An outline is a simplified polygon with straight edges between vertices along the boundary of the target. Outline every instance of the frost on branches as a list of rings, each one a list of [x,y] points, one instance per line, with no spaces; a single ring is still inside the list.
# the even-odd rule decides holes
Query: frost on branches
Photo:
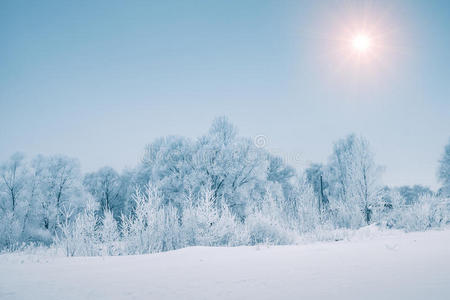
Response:
[[[438,172],[442,188],[436,193],[423,186],[387,187],[382,184],[383,169],[377,165],[368,140],[352,134],[335,143],[327,164],[312,164],[300,173],[250,139],[238,136],[237,129],[224,118],[217,118],[206,134],[195,140],[172,136],[161,138],[148,145],[140,163],[134,168],[119,173],[108,166],[82,176],[78,160],[62,156],[38,156],[28,161],[22,154],[16,154],[0,165],[0,248],[4,251],[14,251],[30,245],[40,245],[52,247],[68,256],[125,255],[166,251],[189,246],[227,246],[265,244],[293,244],[306,235],[322,239],[327,236],[324,232],[342,229],[356,229],[369,224],[412,231],[441,227],[449,222],[449,144],[445,149]]]

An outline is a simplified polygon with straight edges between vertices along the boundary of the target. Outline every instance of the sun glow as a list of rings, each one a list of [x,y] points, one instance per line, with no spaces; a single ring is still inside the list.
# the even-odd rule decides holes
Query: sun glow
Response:
[[[352,40],[352,45],[353,49],[357,51],[359,53],[363,53],[368,51],[372,45],[372,42],[369,36],[365,34],[359,34],[355,36],[354,36]]]
[[[410,37],[405,40],[404,32],[409,32],[397,14],[388,7],[375,1],[341,1],[347,3],[331,6],[329,10],[324,10],[324,14],[317,23],[311,24],[312,28],[307,27],[302,30],[304,37],[313,42],[312,48],[320,67],[328,71],[321,73],[330,75],[334,80],[343,81],[350,84],[363,82],[368,84],[370,79],[373,82],[386,82],[386,75],[397,72],[399,64],[403,59],[404,52],[408,50],[405,43]]]

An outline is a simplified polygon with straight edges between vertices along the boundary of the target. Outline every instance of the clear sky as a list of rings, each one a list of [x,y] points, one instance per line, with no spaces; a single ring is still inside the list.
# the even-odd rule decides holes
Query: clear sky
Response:
[[[437,188],[436,174],[437,162],[450,135],[450,1],[281,1],[263,1],[41,1],[1,0],[0,8],[0,161],[18,150],[28,155],[61,153],[79,158],[86,172],[108,164],[118,169],[136,164],[145,145],[157,137],[173,134],[194,137],[206,132],[214,117],[225,115],[240,129],[240,134],[251,137],[262,134],[267,137],[267,148],[300,168],[311,162],[325,162],[331,151],[333,141],[352,132],[364,135],[371,143],[378,162],[386,167],[384,182],[391,185],[422,184]],[[362,30],[374,37],[372,54],[357,58],[348,46],[348,38]]]

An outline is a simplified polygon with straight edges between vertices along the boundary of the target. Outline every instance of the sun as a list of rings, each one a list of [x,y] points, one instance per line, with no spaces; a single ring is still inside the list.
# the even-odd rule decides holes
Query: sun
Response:
[[[359,53],[364,53],[368,51],[371,48],[372,44],[371,38],[366,34],[361,33],[356,35],[355,35],[352,40],[352,45],[353,49]]]

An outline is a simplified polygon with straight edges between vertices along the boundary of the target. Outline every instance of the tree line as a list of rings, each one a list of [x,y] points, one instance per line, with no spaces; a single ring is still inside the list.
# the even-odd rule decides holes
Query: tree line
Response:
[[[336,141],[326,164],[311,164],[306,170],[299,172],[249,139],[238,136],[236,128],[223,117],[215,120],[207,133],[195,140],[174,136],[157,139],[147,146],[144,155],[135,168],[119,172],[107,166],[95,172],[81,174],[79,160],[60,155],[50,156],[39,155],[28,161],[21,153],[14,154],[0,166],[0,249],[14,250],[30,243],[55,246],[63,249],[67,255],[125,254],[164,251],[192,245],[243,245],[263,243],[292,243],[303,233],[343,228],[356,229],[369,224],[409,230],[422,230],[445,225],[449,219],[450,171],[450,144],[446,146],[437,175],[443,187],[436,193],[421,185],[391,188],[384,186],[381,179],[383,168],[376,164],[369,142],[361,136],[351,135]]]

